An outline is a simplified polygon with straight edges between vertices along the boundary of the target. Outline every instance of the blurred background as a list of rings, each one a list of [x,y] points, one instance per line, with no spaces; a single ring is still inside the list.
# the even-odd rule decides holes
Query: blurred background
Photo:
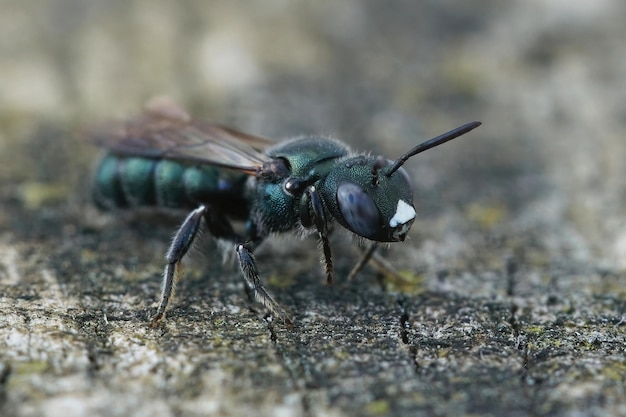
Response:
[[[11,1],[0,2],[0,175],[2,201],[21,211],[87,205],[89,174],[97,153],[84,139],[85,129],[105,121],[133,116],[152,96],[171,95],[197,116],[228,124],[244,131],[277,138],[316,133],[340,138],[358,150],[368,150],[394,158],[420,141],[472,120],[481,120],[484,126],[454,143],[414,158],[406,166],[414,180],[419,218],[412,241],[398,256],[420,253],[423,262],[439,262],[471,247],[467,234],[476,229],[514,238],[529,233],[537,245],[575,258],[593,260],[617,269],[626,267],[626,139],[626,25],[626,3],[620,0],[449,1],[262,1],[95,1],[91,0]],[[15,217],[0,214],[0,226],[7,230]],[[429,245],[430,239],[447,244]]]
[[[624,412],[624,338],[626,242],[626,6],[625,0],[330,1],[0,0],[0,415],[208,415],[378,415],[466,415],[600,415]],[[216,274],[220,257],[201,243],[195,268],[187,268],[165,326],[156,330],[145,325],[157,299],[163,256],[175,225],[156,228],[148,219],[100,214],[91,205],[89,182],[99,154],[85,134],[95,125],[134,116],[151,97],[170,95],[194,115],[276,139],[305,134],[331,135],[359,150],[395,158],[419,142],[476,119],[484,126],[453,142],[414,157],[404,165],[413,179],[418,217],[405,244],[393,245],[386,256],[409,282],[405,287],[380,280],[369,266],[353,284],[341,287],[359,251],[332,236],[337,285],[329,290],[318,267],[315,239],[290,244],[273,238],[256,253],[265,283],[293,314],[300,328],[292,333],[248,307],[236,267]]]

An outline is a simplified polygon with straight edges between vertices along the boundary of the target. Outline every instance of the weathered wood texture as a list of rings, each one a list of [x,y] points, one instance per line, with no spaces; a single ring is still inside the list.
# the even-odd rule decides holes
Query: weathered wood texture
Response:
[[[474,415],[515,416],[626,415],[626,164],[626,96],[625,4],[620,0],[593,3],[515,2],[398,2],[395,8],[381,2],[187,2],[183,5],[164,1],[105,2],[56,0],[47,2],[0,2],[0,273],[0,416],[357,416]],[[262,247],[257,256],[261,272],[276,298],[295,315],[295,330],[268,320],[258,306],[249,302],[235,266],[223,263],[216,245],[205,235],[188,263],[164,326],[152,330],[146,320],[156,307],[164,252],[178,220],[149,213],[100,214],[89,204],[88,177],[97,153],[82,139],[86,126],[134,113],[146,98],[163,93],[176,96],[194,112],[262,135],[336,134],[358,149],[370,149],[393,157],[412,146],[416,136],[424,139],[476,118],[485,124],[468,137],[415,158],[406,165],[414,180],[418,217],[407,243],[392,246],[385,257],[405,276],[405,284],[380,279],[370,266],[351,284],[344,279],[358,255],[357,247],[343,236],[333,236],[338,282],[332,289],[324,286],[315,242],[279,238]]]

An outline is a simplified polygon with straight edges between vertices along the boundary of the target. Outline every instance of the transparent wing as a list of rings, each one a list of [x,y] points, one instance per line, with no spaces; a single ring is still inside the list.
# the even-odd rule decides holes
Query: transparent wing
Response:
[[[210,164],[245,171],[251,174],[258,172],[258,168],[268,159],[261,151],[275,143],[270,139],[248,134],[217,124],[191,118],[182,109],[170,106],[166,108],[150,108],[138,117],[124,124],[99,130],[93,134],[93,140],[97,145],[121,154],[139,156],[150,158],[162,158]]]

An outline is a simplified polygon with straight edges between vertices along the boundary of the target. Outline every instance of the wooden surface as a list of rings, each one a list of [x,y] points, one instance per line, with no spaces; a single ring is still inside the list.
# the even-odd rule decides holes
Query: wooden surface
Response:
[[[374,2],[264,3],[263,7],[225,2],[189,2],[179,8],[168,2],[3,2],[0,20],[0,76],[3,80],[0,104],[0,416],[363,416],[468,415],[523,416],[626,415],[626,210],[625,73],[623,2],[581,3],[524,2],[420,5],[401,1],[395,9]],[[359,253],[356,243],[339,233],[331,239],[337,264],[337,285],[325,287],[315,239],[277,238],[264,245],[257,254],[258,266],[273,295],[295,316],[295,330],[270,320],[246,295],[236,266],[226,262],[206,232],[187,263],[165,324],[153,330],[146,319],[155,311],[165,250],[179,218],[150,212],[105,214],[90,206],[89,176],[98,154],[83,138],[87,127],[135,113],[148,97],[158,94],[172,94],[194,113],[262,135],[279,137],[307,133],[333,134],[357,148],[394,157],[422,140],[476,118],[485,124],[469,136],[415,158],[406,165],[414,181],[418,218],[406,243],[393,245],[383,255],[406,279],[401,283],[385,280],[369,265],[354,282],[344,282]]]

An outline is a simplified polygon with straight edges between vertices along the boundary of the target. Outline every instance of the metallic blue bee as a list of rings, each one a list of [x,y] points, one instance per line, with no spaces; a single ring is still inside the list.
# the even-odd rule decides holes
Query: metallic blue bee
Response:
[[[416,216],[409,177],[401,166],[412,156],[460,136],[479,126],[481,122],[472,122],[418,145],[393,162],[382,157],[354,154],[342,142],[315,136],[298,138],[275,144],[272,140],[243,133],[227,127],[191,118],[186,112],[166,100],[154,104],[141,116],[123,125],[102,131],[94,136],[94,142],[110,151],[97,169],[94,188],[95,200],[102,208],[152,206],[191,210],[175,235],[166,255],[167,263],[164,273],[161,298],[153,323],[163,318],[171,297],[181,262],[194,240],[203,218],[209,231],[215,238],[232,242],[236,251],[240,268],[246,283],[262,304],[278,317],[291,324],[289,316],[271,296],[261,282],[252,251],[270,234],[298,230],[304,234],[316,232],[321,242],[327,283],[333,282],[333,262],[328,237],[330,223],[337,223],[358,236],[374,242],[359,265],[364,264],[377,247],[377,242],[403,242]],[[230,222],[239,220],[246,223],[242,233],[237,233]]]

